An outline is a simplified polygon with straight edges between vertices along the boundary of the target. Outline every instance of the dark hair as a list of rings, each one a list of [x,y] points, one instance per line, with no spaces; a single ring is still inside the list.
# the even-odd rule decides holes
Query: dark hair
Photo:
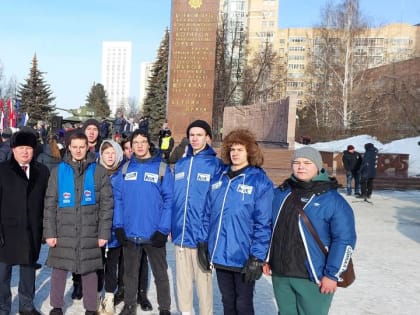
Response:
[[[237,129],[230,132],[223,140],[221,151],[221,156],[223,161],[228,164],[232,163],[230,156],[230,151],[232,146],[236,144],[244,145],[246,147],[248,163],[252,166],[256,166],[259,167],[263,165],[264,160],[262,152],[256,141],[256,139],[253,133],[246,129]]]
[[[136,137],[140,135],[146,138],[147,138],[148,144],[150,145],[152,144],[150,134],[141,129],[136,129],[131,135],[130,139],[130,143],[132,147],[133,139]]]
[[[84,140],[86,141],[86,145],[88,145],[88,139],[86,135],[82,132],[78,131],[69,135],[67,145],[68,146],[70,145],[73,139],[77,139]]]

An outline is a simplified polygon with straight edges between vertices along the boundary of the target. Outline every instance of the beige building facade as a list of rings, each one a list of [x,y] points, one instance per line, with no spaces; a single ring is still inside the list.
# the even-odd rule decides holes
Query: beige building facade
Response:
[[[355,56],[367,61],[367,67],[369,69],[381,66],[394,62],[406,60],[420,56],[420,26],[411,25],[402,23],[384,25],[383,27],[373,28],[366,33],[357,37],[354,46]],[[284,89],[281,94],[287,96],[296,95],[298,106],[303,104],[306,84],[309,80],[307,73],[308,66],[312,61],[315,53],[318,40],[317,29],[313,28],[286,28],[277,30],[274,43],[274,49],[278,54],[280,62],[286,82],[283,86]]]

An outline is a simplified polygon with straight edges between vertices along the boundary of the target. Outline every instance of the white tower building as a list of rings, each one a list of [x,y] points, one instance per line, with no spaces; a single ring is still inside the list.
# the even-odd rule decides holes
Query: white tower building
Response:
[[[129,108],[128,100],[130,95],[132,51],[132,43],[129,41],[117,41],[113,42],[104,41],[102,49],[102,84],[103,84],[108,97],[110,110],[112,115],[115,115],[118,108],[122,106],[127,109]]]
[[[140,111],[143,111],[143,106],[146,95],[147,97],[147,92],[149,85],[149,80],[152,74],[152,68],[154,64],[154,62],[142,62],[140,66],[140,77],[139,98],[139,107]]]

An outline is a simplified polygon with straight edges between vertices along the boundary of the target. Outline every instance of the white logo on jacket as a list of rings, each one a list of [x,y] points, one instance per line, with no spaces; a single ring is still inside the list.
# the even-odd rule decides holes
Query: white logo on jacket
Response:
[[[208,182],[210,181],[210,174],[198,173],[197,176],[197,181],[201,181]]]
[[[151,173],[145,172],[144,176],[144,180],[145,182],[149,182],[158,183],[158,174]]]
[[[130,181],[128,180],[133,180],[133,181],[137,180],[137,172],[130,172],[126,174],[124,178],[125,180]]]
[[[253,186],[246,185],[242,184],[238,185],[237,191],[240,193],[245,194],[250,194],[248,195],[252,194],[253,190]]]
[[[222,183],[223,182],[219,181],[217,182],[213,184],[212,183],[211,189],[214,190],[219,189],[221,187]]]
[[[175,176],[175,180],[180,180],[184,178],[185,177],[185,173],[183,172],[178,172],[180,173],[176,173]]]

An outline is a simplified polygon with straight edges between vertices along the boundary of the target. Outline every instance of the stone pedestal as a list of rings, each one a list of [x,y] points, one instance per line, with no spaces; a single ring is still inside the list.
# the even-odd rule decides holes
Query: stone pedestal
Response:
[[[169,127],[176,139],[180,139],[185,135],[185,131],[189,123],[197,119],[206,120],[211,126],[212,120],[213,92],[214,87],[215,65],[216,39],[219,4],[219,0],[172,0],[172,11],[169,72],[167,114]]]

